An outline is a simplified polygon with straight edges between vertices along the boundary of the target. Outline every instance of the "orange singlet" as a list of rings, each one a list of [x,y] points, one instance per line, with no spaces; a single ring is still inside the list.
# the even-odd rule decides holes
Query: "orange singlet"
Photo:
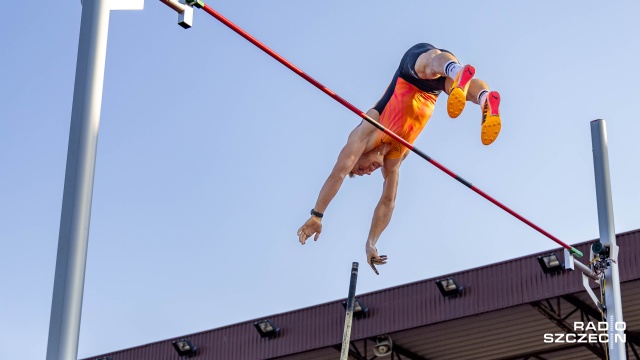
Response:
[[[380,123],[393,132],[412,144],[424,128],[433,111],[437,97],[445,88],[446,77],[442,76],[434,79],[423,79],[418,76],[415,70],[416,61],[420,55],[436,48],[432,45],[427,43],[421,43],[413,46],[404,54],[392,81],[382,97],[374,107],[380,115]],[[383,132],[379,132],[377,136],[375,146],[383,144],[391,144],[391,150],[385,157],[391,159],[402,158],[408,149]],[[443,52],[450,52],[443,49],[437,49]]]
[[[420,90],[418,88],[399,77],[396,83],[394,93],[384,108],[380,117],[380,123],[384,126],[410,143],[413,144],[420,133],[424,128],[432,113],[437,99],[437,95],[430,94]],[[385,158],[394,159],[401,158],[408,149],[389,136],[382,132],[378,132],[374,147],[384,144],[391,144],[391,149]]]

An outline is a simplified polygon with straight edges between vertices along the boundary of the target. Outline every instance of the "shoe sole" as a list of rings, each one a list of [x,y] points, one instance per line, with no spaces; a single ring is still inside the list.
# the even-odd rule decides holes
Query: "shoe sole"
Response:
[[[500,102],[500,95],[496,92],[491,92],[489,93],[487,101],[489,101],[489,108],[492,110],[488,117],[485,119],[481,126],[481,140],[484,145],[489,145],[495,141],[499,134],[501,130],[501,122],[499,112],[498,110]]]
[[[472,66],[465,66],[461,71],[459,82],[456,86],[450,93],[447,102],[447,112],[451,118],[457,118],[462,112],[466,104],[466,98],[468,87],[470,80],[474,77],[475,73],[475,68]]]

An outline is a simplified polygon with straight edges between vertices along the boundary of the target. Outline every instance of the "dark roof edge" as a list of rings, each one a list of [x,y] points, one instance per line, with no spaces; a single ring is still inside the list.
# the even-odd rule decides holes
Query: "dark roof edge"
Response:
[[[243,325],[267,318],[274,317],[301,312],[314,308],[331,305],[342,302],[346,298],[339,299],[279,313],[264,316],[214,328],[160,340],[145,344],[89,357],[84,359],[93,359],[108,355],[113,355],[166,342],[188,337],[195,336],[213,331],[220,331],[230,328]],[[563,247],[559,247],[543,251],[485,265],[476,267],[417,281],[406,283],[391,287],[360,294],[357,296],[362,296],[385,292],[404,287],[431,281],[441,278],[474,271],[507,263],[520,261],[529,258],[555,251],[562,251]],[[636,233],[640,233],[640,229],[636,229],[616,234],[616,238],[629,235]],[[590,240],[574,244],[573,246],[580,246],[588,244],[597,240],[597,239]]]

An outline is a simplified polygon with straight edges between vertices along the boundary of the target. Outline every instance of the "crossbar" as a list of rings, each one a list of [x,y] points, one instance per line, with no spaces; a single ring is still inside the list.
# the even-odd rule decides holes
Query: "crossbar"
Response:
[[[448,175],[472,190],[484,198],[516,218],[577,256],[582,257],[583,253],[575,248],[567,244],[514,211],[487,194],[467,181],[432,158],[392,131],[388,129],[359,109],[282,57],[232,22],[206,4],[202,4],[202,9],[207,13],[253,44],[257,47],[313,85],[357,115],[407,148]]]

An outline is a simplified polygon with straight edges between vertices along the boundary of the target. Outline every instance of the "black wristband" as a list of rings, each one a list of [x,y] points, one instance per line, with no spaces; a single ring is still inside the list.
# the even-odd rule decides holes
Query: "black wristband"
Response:
[[[311,209],[310,214],[319,218],[322,218],[323,217],[323,213],[321,213],[314,210],[316,209]]]

